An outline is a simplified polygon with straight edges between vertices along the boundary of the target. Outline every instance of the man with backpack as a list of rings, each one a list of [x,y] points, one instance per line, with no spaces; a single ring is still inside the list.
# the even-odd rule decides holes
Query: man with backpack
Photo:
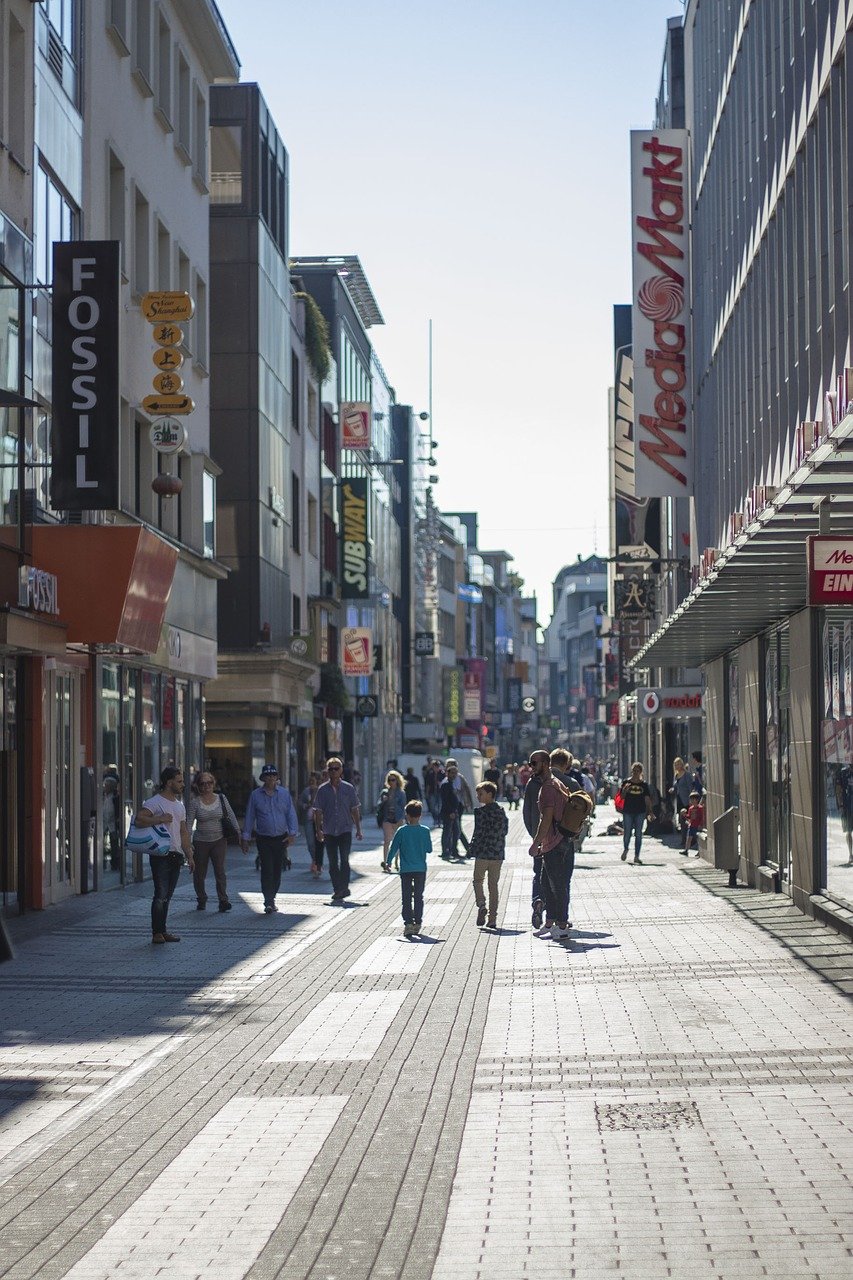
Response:
[[[538,797],[539,823],[528,853],[533,857],[542,857],[542,888],[547,919],[551,921],[550,929],[539,931],[539,936],[549,936],[556,941],[566,941],[569,936],[568,913],[568,867],[572,842],[568,834],[564,834],[560,827],[569,794],[563,784],[552,776],[550,753],[541,748],[530,755],[529,762],[534,778],[540,783]]]

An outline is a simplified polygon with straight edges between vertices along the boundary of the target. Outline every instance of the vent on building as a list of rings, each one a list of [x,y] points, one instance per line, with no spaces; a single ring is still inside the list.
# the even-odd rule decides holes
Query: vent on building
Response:
[[[48,25],[47,57],[47,61],[61,83],[63,78],[63,48],[60,40],[51,27]]]

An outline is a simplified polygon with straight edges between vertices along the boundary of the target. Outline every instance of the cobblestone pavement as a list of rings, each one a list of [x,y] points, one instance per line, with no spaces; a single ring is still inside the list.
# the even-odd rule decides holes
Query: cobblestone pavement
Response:
[[[265,916],[252,861],[231,857],[232,913],[197,912],[188,876],[182,880],[169,918],[182,944],[152,949],[148,940],[149,886],[83,899],[13,923],[18,958],[0,969],[0,1275],[18,1280],[191,1278],[486,1280],[690,1277],[832,1279],[853,1276],[853,1019],[853,947],[777,898],[723,887],[725,876],[656,842],[647,842],[643,867],[620,863],[618,841],[596,833],[578,858],[568,945],[531,936],[530,867],[519,815],[513,812],[497,932],[475,928],[469,866],[433,860],[422,941],[401,938],[397,878],[380,875],[377,849],[363,844],[354,857],[353,896],[344,908],[328,904],[328,882],[313,882],[299,846],[277,915]]]

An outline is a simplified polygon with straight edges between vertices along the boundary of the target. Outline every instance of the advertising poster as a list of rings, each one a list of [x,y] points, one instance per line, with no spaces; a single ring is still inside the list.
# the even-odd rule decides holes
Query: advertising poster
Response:
[[[367,628],[356,627],[344,629],[342,633],[341,640],[343,659],[343,675],[350,677],[368,676],[372,673],[373,661],[372,631]]]
[[[366,402],[342,402],[340,410],[341,436],[341,444],[343,448],[363,450],[369,448],[371,444],[371,411],[370,404]]]

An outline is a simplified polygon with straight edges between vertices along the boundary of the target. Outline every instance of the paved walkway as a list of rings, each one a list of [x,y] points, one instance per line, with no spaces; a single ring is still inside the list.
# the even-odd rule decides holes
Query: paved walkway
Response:
[[[397,878],[381,876],[375,848],[358,852],[353,897],[345,907],[328,906],[328,882],[317,887],[298,848],[281,914],[265,917],[252,861],[231,858],[234,911],[198,913],[185,877],[169,916],[183,943],[154,949],[148,941],[148,886],[86,899],[14,923],[18,958],[0,970],[0,1275],[18,1280],[281,1277],[285,1280],[483,1280],[708,1277],[846,1278],[853,1274],[853,1019],[853,947],[775,898],[722,888],[725,877],[652,841],[643,868],[620,863],[618,842],[598,834],[584,847],[574,880],[572,941],[566,946],[530,936],[529,866],[519,815],[513,813],[497,933],[474,928],[469,867],[433,861],[422,942],[400,938]]]

